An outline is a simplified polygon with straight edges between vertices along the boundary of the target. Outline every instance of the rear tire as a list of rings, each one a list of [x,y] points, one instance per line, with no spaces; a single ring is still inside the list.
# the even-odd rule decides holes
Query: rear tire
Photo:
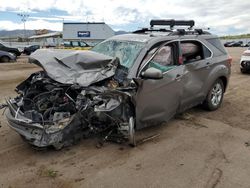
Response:
[[[5,62],[3,63],[7,62],[10,62],[10,58],[8,56],[4,56],[2,57],[1,58],[1,62]]]
[[[212,111],[217,110],[220,106],[223,100],[224,93],[225,89],[225,87],[221,79],[217,79],[219,80],[216,80],[209,91],[207,96],[204,102],[203,103],[204,108],[207,110]]]

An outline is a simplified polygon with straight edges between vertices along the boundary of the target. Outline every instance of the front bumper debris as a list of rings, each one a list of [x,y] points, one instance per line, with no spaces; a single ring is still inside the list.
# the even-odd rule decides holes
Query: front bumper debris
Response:
[[[17,87],[19,95],[15,98],[7,100],[3,107],[8,107],[5,114],[10,127],[20,134],[22,138],[30,144],[37,147],[42,148],[52,146],[57,149],[61,149],[62,147],[71,145],[77,142],[81,139],[95,135],[100,136],[102,140],[109,140],[120,143],[128,141],[131,145],[135,145],[134,128],[135,130],[134,119],[133,104],[131,98],[134,88],[115,88],[114,84],[107,81],[106,87],[101,86],[92,86],[85,88],[72,85],[64,85],[56,82],[46,77],[43,73],[39,72],[31,76]]]

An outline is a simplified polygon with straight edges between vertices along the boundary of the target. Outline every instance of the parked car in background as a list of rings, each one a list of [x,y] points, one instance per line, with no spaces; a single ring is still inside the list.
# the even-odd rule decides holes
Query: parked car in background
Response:
[[[246,73],[250,72],[250,48],[248,48],[248,49],[244,51],[241,57],[240,64],[240,69],[242,73]]]
[[[38,49],[40,49],[40,45],[32,45],[24,47],[23,53],[27,55],[29,55],[34,52]]]
[[[3,51],[0,50],[0,63],[14,61],[16,60],[16,56],[13,54],[9,52]]]
[[[63,45],[65,49],[81,50],[87,50],[91,48],[91,46],[85,42],[83,41],[64,41]]]
[[[229,42],[225,42],[224,45],[225,47],[229,47],[230,44],[236,42],[234,41],[227,41]]]
[[[233,45],[233,47],[242,47],[243,45],[243,41],[237,41],[239,42],[235,42]]]
[[[1,43],[0,44],[0,50],[12,53],[13,54],[16,56],[20,56],[21,54],[21,52],[17,49],[19,48],[8,47],[6,46]]]
[[[243,47],[250,47],[250,41],[249,41],[245,43],[244,42]]]
[[[243,41],[237,41],[235,42],[235,41],[230,43],[226,46],[229,47],[242,47],[243,45]]]
[[[56,44],[50,43],[49,43],[44,46],[42,47],[49,48],[56,48],[57,47]]]
[[[76,142],[79,138],[95,135],[100,135],[103,141],[107,140],[119,143],[126,141],[135,146],[135,131],[147,127],[161,124],[168,121],[177,114],[200,104],[206,109],[212,111],[219,108],[223,100],[223,96],[226,90],[230,75],[231,59],[224,47],[217,36],[201,29],[192,29],[195,21],[156,20],[152,20],[149,28],[138,30],[131,34],[117,35],[98,44],[90,50],[80,51],[50,50],[38,50],[30,56],[30,62],[38,65],[44,70],[34,73],[15,88],[19,96],[6,101],[8,108],[5,113],[10,126],[16,131],[29,143],[38,147],[53,146],[58,149]],[[172,26],[189,26],[185,29],[173,30]],[[153,27],[157,25],[170,26],[170,29]]]

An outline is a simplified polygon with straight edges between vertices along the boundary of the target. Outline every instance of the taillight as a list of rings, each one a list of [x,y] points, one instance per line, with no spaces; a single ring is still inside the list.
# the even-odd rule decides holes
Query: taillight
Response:
[[[233,65],[232,64],[232,58],[233,57],[229,56],[228,61],[229,66]]]

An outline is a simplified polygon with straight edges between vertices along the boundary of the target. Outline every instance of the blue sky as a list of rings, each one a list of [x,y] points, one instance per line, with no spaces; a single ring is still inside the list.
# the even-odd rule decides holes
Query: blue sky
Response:
[[[103,21],[110,25],[115,30],[122,30],[131,31],[143,27],[148,27],[150,19],[156,18],[171,19],[194,19],[196,22],[196,27],[206,28],[209,27],[211,31],[219,35],[250,33],[250,1],[242,0],[219,0],[215,1],[207,0],[177,0],[173,1],[169,0],[101,0],[87,0],[14,0],[0,0],[0,29],[10,30],[17,29],[22,29],[23,27],[20,17],[17,16],[18,13],[24,13],[29,15],[26,24],[26,29],[49,29],[58,31],[62,30],[62,24],[63,20],[66,22],[82,22],[91,21],[98,22]]]

